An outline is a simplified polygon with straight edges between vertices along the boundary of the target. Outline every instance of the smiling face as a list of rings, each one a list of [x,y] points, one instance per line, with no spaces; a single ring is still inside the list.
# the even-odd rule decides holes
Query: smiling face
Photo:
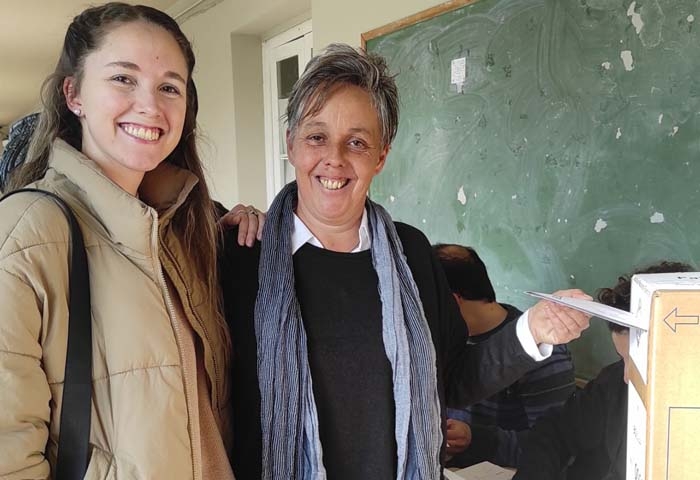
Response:
[[[161,27],[141,21],[117,25],[104,37],[101,46],[86,56],[80,81],[70,76],[63,83],[68,107],[74,112],[78,109],[82,128],[82,152],[97,163],[108,177],[126,191],[135,194],[145,173],[157,167],[175,148],[180,140],[186,113],[186,91],[188,70],[185,58],[179,46],[171,34]]]
[[[382,144],[378,115],[371,103],[369,94],[358,86],[341,84],[330,92],[323,107],[317,114],[304,118],[300,123],[293,137],[287,132],[287,140],[290,163],[294,166],[298,188],[298,199],[297,214],[319,239],[327,232],[342,229],[357,232],[362,217],[366,196],[372,180],[383,168],[389,147]]]

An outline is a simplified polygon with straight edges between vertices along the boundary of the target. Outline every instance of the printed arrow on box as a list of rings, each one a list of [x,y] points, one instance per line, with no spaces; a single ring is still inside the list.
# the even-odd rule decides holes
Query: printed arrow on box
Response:
[[[700,316],[696,315],[678,315],[678,308],[676,307],[664,318],[664,322],[675,332],[677,331],[677,325],[700,325]],[[692,321],[678,321],[678,319],[685,320],[692,319]],[[671,320],[669,323],[669,319]]]

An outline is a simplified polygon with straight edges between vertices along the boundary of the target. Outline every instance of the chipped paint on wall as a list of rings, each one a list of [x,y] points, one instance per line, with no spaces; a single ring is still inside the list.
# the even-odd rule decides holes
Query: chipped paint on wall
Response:
[[[655,212],[650,218],[650,222],[654,224],[662,223],[666,220],[665,219],[663,214],[659,212]]]
[[[464,191],[464,187],[462,186],[461,186],[458,192],[457,197],[458,201],[463,205],[465,205],[467,201],[467,199]]]
[[[594,229],[598,234],[608,226],[607,222],[600,218],[598,218],[594,227]]]
[[[644,26],[644,23],[641,17],[640,13],[635,12],[636,6],[636,1],[631,2],[627,11],[627,16],[632,18],[631,19],[632,24],[635,28],[636,33],[639,35],[642,30]]]
[[[630,71],[634,69],[634,65],[633,64],[634,61],[631,50],[624,50],[620,52],[620,57],[623,62],[624,67],[626,71]]]

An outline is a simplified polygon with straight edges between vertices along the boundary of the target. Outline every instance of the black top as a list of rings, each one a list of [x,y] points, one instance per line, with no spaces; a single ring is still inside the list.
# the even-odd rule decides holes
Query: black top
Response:
[[[294,256],[294,269],[297,295],[308,341],[308,355],[318,416],[320,438],[323,450],[323,462],[329,478],[341,480],[366,479],[393,480],[396,476],[395,412],[393,397],[392,370],[383,345],[381,303],[378,290],[378,280],[369,251],[354,254],[333,252],[306,243]],[[357,303],[358,297],[366,300]]]
[[[620,361],[607,367],[581,391],[577,392],[563,406],[539,418],[524,444],[518,471],[513,480],[624,480],[626,472],[626,443],[628,386],[624,381],[624,362]]]
[[[446,399],[452,404],[469,404],[487,397],[511,384],[536,364],[524,351],[516,336],[514,321],[488,340],[477,345],[467,345],[467,331],[438,260],[434,256],[429,242],[419,230],[405,224],[395,223],[403,246],[408,265],[416,282],[437,355],[437,379],[444,424],[444,404]],[[220,270],[225,316],[231,330],[233,349],[232,369],[233,445],[232,464],[237,480],[258,479],[261,475],[261,455],[260,396],[257,379],[256,340],[254,322],[254,310],[258,281],[259,243],[252,248],[237,246],[237,229],[226,231],[220,262]],[[376,294],[369,295],[363,288],[365,298],[354,298],[346,304],[355,310],[359,305],[376,301]],[[352,425],[353,435],[367,435],[360,430],[373,429],[372,425]],[[349,345],[348,351],[356,351],[360,348],[355,337],[343,338]],[[320,292],[325,289],[328,280],[324,277],[315,281]],[[368,255],[368,253],[340,255],[337,259],[345,258],[349,265],[354,256]],[[343,368],[346,375],[356,359],[355,355]],[[337,398],[337,393],[330,392],[331,397]],[[316,405],[319,412],[325,406]],[[386,435],[393,435],[393,428]]]

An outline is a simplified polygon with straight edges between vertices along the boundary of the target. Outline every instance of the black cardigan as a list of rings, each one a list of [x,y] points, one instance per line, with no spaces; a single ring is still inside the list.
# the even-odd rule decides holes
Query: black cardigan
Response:
[[[418,230],[408,225],[396,222],[396,227],[403,246],[408,265],[417,284],[437,355],[437,379],[444,427],[444,403],[466,405],[487,397],[511,384],[537,364],[525,353],[516,335],[514,322],[489,340],[477,345],[467,345],[467,329],[451,293],[444,273],[432,250],[427,238]],[[226,232],[219,262],[225,318],[230,328],[233,348],[232,365],[233,449],[232,464],[237,480],[258,479],[261,475],[261,452],[260,397],[258,385],[254,311],[258,282],[259,242],[252,248],[237,246],[237,228]]]
[[[626,472],[626,441],[628,388],[624,380],[624,362],[620,361],[604,368],[596,378],[588,383],[583,390],[575,393],[562,408],[555,409],[540,417],[530,432],[524,445],[517,473],[513,480],[624,480]]]

